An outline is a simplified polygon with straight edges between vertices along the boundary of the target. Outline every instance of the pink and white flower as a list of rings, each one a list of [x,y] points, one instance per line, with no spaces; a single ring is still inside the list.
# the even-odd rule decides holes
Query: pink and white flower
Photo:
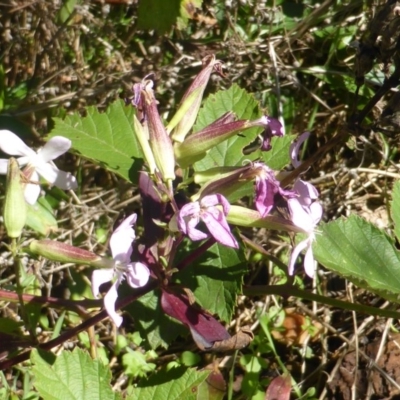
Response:
[[[150,274],[148,267],[144,264],[140,262],[131,262],[132,248],[132,243],[135,238],[135,232],[133,228],[137,218],[137,214],[132,214],[121,223],[113,233],[110,239],[110,247],[115,267],[95,270],[92,275],[92,291],[94,296],[98,297],[99,293],[99,289],[102,284],[110,281],[114,282],[104,298],[104,305],[107,312],[118,328],[122,323],[123,319],[115,310],[115,303],[118,297],[118,288],[122,281],[126,278],[129,285],[133,288],[138,288],[144,286],[148,282]]]
[[[36,152],[27,146],[19,137],[9,130],[0,130],[0,149],[5,153],[14,156],[21,156],[16,159],[20,167],[26,166],[25,173],[28,181],[30,182],[26,184],[24,195],[26,200],[29,204],[34,204],[39,196],[40,192],[40,187],[38,183],[40,175],[50,183],[64,190],[77,189],[77,182],[74,176],[69,173],[60,170],[54,165],[53,160],[68,151],[71,146],[71,140],[60,136],[56,136],[50,139],[44,146]],[[0,174],[7,174],[8,159],[0,159]]]

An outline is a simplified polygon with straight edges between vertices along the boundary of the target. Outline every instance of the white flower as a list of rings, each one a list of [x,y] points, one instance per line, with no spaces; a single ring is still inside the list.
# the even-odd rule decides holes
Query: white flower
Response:
[[[31,183],[26,183],[25,194],[25,199],[30,204],[34,204],[39,196],[40,192],[40,186],[35,182],[39,182],[39,175],[43,177],[48,182],[64,190],[68,190],[77,188],[76,178],[69,173],[59,170],[52,161],[69,150],[72,142],[68,139],[60,136],[56,136],[50,139],[44,146],[36,152],[27,146],[19,137],[9,130],[0,130],[0,149],[5,153],[14,156],[18,156],[17,161],[20,166],[27,166],[26,171],[27,178]],[[8,159],[0,159],[0,174],[7,174]]]
[[[118,297],[118,288],[125,276],[129,285],[133,288],[138,288],[144,286],[148,281],[150,274],[149,270],[146,265],[140,262],[131,262],[132,247],[132,243],[135,238],[135,232],[132,227],[136,221],[137,217],[136,214],[132,214],[121,223],[113,233],[110,239],[110,245],[112,256],[114,260],[114,268],[95,270],[92,275],[92,291],[94,296],[98,298],[99,292],[99,288],[103,283],[115,280],[104,298],[104,305],[108,314],[113,320],[116,326],[120,326],[123,320],[121,316],[115,312],[115,303]]]

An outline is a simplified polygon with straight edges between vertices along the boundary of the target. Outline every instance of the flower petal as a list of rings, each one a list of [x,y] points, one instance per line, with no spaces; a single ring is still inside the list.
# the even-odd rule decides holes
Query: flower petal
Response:
[[[218,193],[216,194],[210,195],[203,197],[200,201],[200,207],[203,208],[213,207],[219,204],[222,205],[223,211],[226,216],[229,212],[230,208],[230,204],[226,198],[222,195]]]
[[[201,217],[203,221],[206,225],[210,233],[214,238],[218,242],[226,246],[235,248],[239,247],[237,242],[235,238],[232,234],[229,226],[224,215],[220,209],[214,208],[214,209],[202,212]]]
[[[50,139],[44,146],[43,148],[38,151],[38,155],[42,161],[46,163],[53,160],[63,154],[67,152],[71,146],[71,141],[65,137],[59,136],[55,136]]]
[[[145,264],[138,262],[134,262],[127,265],[126,274],[127,281],[129,285],[133,288],[137,288],[142,287],[147,284],[148,280],[149,280],[150,272],[148,268]]]
[[[137,215],[134,213],[129,216],[123,220],[121,224],[117,227],[111,236],[110,241],[110,247],[113,259],[122,263],[128,263],[130,259],[133,250],[132,247],[132,243],[135,238],[135,232],[133,226],[137,219]]]
[[[315,224],[311,214],[302,206],[297,198],[292,198],[287,200],[287,202],[292,222],[297,226],[302,229],[306,232],[311,232],[314,230]]]
[[[7,174],[9,160],[7,159],[0,159],[0,174],[3,175]]]
[[[311,278],[313,278],[315,274],[315,265],[312,248],[311,243],[310,244],[306,252],[304,260],[304,269],[307,275]]]
[[[294,168],[298,168],[302,163],[299,159],[299,153],[301,145],[309,138],[310,134],[309,132],[305,132],[299,136],[296,141],[292,143],[290,147],[289,152],[291,158],[291,162]]]
[[[76,189],[78,185],[75,177],[68,172],[65,172],[58,169],[52,162],[47,163],[41,162],[36,165],[36,169],[39,174],[48,182],[64,190],[69,190]]]
[[[102,284],[108,282],[112,280],[114,275],[114,270],[115,269],[112,268],[108,269],[101,269],[95,270],[93,271],[91,280],[92,282],[92,292],[95,297],[99,297],[98,296],[100,292],[99,289]]]
[[[40,194],[41,189],[39,183],[27,183],[24,190],[24,196],[27,203],[32,205],[35,204]],[[31,169],[30,171],[29,169],[29,176],[27,177],[30,181],[34,182],[38,182],[39,181],[39,177],[35,170]]]
[[[17,135],[12,132],[8,130],[0,130],[0,149],[5,153],[10,155],[29,156],[27,157],[36,156],[35,151],[28,147]]]
[[[104,298],[104,305],[107,312],[110,317],[113,321],[116,326],[118,327],[122,324],[123,320],[123,318],[116,312],[115,308],[115,304],[118,297],[118,293],[117,290],[120,284],[121,280],[121,278],[119,278],[111,287],[109,291],[107,293]]]
[[[309,242],[308,237],[307,239],[300,242],[296,245],[292,252],[289,263],[288,271],[289,275],[293,275],[294,271],[294,267],[297,259],[301,251],[302,251],[309,246]]]
[[[200,206],[198,202],[192,202],[184,205],[179,212],[177,216],[177,222],[179,230],[184,234],[188,234],[188,230],[189,226],[193,227],[196,226],[199,221]],[[195,223],[190,221],[194,219],[198,221]]]

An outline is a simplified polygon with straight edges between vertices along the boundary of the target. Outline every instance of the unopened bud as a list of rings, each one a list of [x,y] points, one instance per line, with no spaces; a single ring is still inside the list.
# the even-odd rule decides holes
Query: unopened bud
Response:
[[[207,85],[213,70],[216,69],[221,73],[221,63],[217,61],[214,55],[203,58],[203,68],[194,80],[189,88],[184,95],[182,99],[180,108],[177,112],[180,118],[179,122],[176,126],[171,137],[177,142],[182,143],[196,120],[198,112],[200,108],[205,89]],[[171,122],[176,120],[175,116]],[[185,112],[181,112],[183,108]]]
[[[72,263],[88,265],[100,265],[103,258],[92,252],[61,242],[46,239],[44,240],[35,240],[30,243],[30,250],[34,253],[45,257],[50,260],[66,263]],[[113,267],[111,263],[108,267]],[[108,260],[112,263],[114,261]]]
[[[26,222],[27,216],[27,205],[24,196],[24,186],[21,180],[21,172],[17,160],[14,158],[10,158],[8,165],[5,200],[4,207],[4,222],[7,233],[10,238],[18,238],[21,234]]]

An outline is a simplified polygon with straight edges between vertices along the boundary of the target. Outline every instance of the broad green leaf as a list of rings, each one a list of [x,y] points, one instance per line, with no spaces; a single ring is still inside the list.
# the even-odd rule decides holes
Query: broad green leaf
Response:
[[[43,198],[39,198],[37,202],[33,205],[28,205],[27,221],[26,222],[27,226],[45,236],[48,236],[52,232],[56,231],[58,227],[57,221],[53,215],[46,202]]]
[[[188,329],[165,314],[160,305],[160,292],[157,290],[148,293],[141,297],[131,305],[125,308],[134,318],[141,336],[146,339],[142,344],[144,346],[148,345],[154,349],[160,346],[166,348],[168,347],[173,340],[180,335],[185,335],[189,334]]]
[[[237,85],[233,84],[228,90],[220,91],[215,94],[208,97],[200,110],[194,128],[194,132],[198,131],[209,125],[228,111],[233,111],[236,115],[238,119],[256,119],[260,117],[261,113],[257,102],[255,98]],[[238,134],[209,150],[204,158],[194,164],[195,171],[201,171],[220,166],[242,166],[244,160],[254,160],[260,156],[260,152],[256,151],[248,155],[243,154],[243,149],[255,140],[258,133],[262,132],[262,128],[245,129],[242,134]]]
[[[173,24],[175,24],[180,14],[181,0],[140,0],[138,11],[138,29],[147,30],[155,30],[161,33],[163,33],[171,29]]]
[[[357,216],[352,216],[347,219],[340,219],[318,227],[317,239],[313,247],[315,257],[324,266],[353,282],[359,286],[370,290],[389,300],[400,302],[400,255],[391,238],[372,224]]]
[[[99,163],[105,168],[117,174],[128,181],[133,183],[137,183],[138,177],[138,172],[143,163],[141,150],[136,139],[133,124],[133,107],[125,105],[122,100],[118,100],[110,105],[110,106],[105,112],[101,113],[94,107],[87,108],[87,116],[83,118],[77,113],[68,116],[63,120],[55,117],[55,128],[49,133],[49,138],[59,135],[66,137],[72,141],[72,149],[84,157]]]
[[[35,378],[34,385],[42,397],[47,400],[58,400],[61,398],[64,400],[103,400],[121,399],[121,397],[114,392],[110,386],[111,374],[110,370],[99,361],[91,359],[87,352],[83,351],[76,347],[73,352],[63,351],[57,358],[54,354],[34,349],[31,354],[31,362],[34,364],[32,368],[32,373]]]
[[[198,386],[207,379],[207,377],[210,373],[210,371],[202,371],[200,372],[194,369],[187,369],[184,367],[176,367],[178,368],[173,368],[168,371],[162,370],[152,376],[148,379],[140,382],[137,387],[131,389],[131,391],[126,398],[128,400],[152,400],[157,399],[180,400],[196,400],[197,396]]]
[[[241,288],[243,276],[247,272],[246,261],[243,251],[234,249],[217,244],[215,244],[200,257],[195,260],[175,275],[176,281],[193,292],[197,302],[205,309],[213,314],[217,314],[222,321],[229,322],[231,319],[236,302],[237,295],[241,293]]]
[[[393,220],[394,224],[394,231],[396,236],[399,241],[400,239],[400,181],[397,181],[394,186],[392,196],[393,196],[393,200],[391,203],[391,216]]]

